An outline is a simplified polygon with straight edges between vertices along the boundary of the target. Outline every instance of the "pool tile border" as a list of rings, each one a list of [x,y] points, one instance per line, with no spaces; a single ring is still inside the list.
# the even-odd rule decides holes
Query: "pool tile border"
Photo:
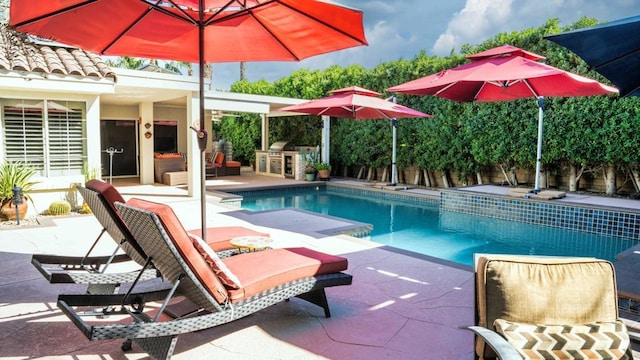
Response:
[[[579,231],[609,236],[614,236],[636,240],[640,239],[640,213],[626,211],[614,209],[604,209],[580,206],[572,204],[511,198],[499,195],[483,194],[452,190],[441,190],[440,195],[440,208],[449,211],[476,215],[493,218]]]
[[[375,195],[384,199],[388,199],[423,205],[433,205],[437,206],[441,203],[438,197],[405,192],[392,191],[380,189],[372,187],[360,186],[353,186],[342,184],[334,184],[330,183],[326,185],[330,191],[360,196],[369,196],[375,194]]]

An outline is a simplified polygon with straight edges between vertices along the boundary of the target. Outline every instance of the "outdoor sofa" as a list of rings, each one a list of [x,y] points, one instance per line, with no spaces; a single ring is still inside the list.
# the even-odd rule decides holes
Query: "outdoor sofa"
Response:
[[[240,175],[241,167],[241,163],[237,161],[227,160],[225,154],[221,152],[217,152],[213,154],[207,154],[205,168],[206,176],[217,176],[236,175]]]

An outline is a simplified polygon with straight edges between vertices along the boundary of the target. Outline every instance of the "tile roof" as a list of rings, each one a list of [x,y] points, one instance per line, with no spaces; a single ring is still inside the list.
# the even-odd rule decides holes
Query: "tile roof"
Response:
[[[117,76],[105,63],[101,57],[94,53],[56,43],[42,43],[25,39],[20,40],[21,36],[12,36],[5,30],[0,30],[0,70],[13,71],[22,71],[49,74],[74,75],[82,77],[105,78],[111,78],[115,81]]]

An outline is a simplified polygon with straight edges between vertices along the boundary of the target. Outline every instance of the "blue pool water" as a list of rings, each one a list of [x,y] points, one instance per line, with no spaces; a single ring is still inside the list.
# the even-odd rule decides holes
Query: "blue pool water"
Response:
[[[573,256],[591,256],[614,261],[616,254],[636,244],[633,240],[540,226],[464,214],[442,210],[435,204],[427,204],[342,193],[323,188],[307,190],[286,191],[279,193],[255,193],[243,194],[242,208],[254,211],[292,207],[371,224],[374,226],[369,240],[379,243],[472,266],[474,253],[494,253]]]

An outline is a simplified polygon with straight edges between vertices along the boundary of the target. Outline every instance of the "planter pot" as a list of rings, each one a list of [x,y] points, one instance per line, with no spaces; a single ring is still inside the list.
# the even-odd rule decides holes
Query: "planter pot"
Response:
[[[12,201],[8,201],[0,207],[0,221],[11,221],[16,220],[16,209]],[[25,218],[28,208],[27,199],[25,198],[22,204],[18,206],[18,212],[21,220]]]
[[[330,177],[330,170],[318,170],[318,177],[321,179],[329,179]]]
[[[315,179],[316,174],[314,173],[305,173],[305,179],[308,181],[314,181]]]

